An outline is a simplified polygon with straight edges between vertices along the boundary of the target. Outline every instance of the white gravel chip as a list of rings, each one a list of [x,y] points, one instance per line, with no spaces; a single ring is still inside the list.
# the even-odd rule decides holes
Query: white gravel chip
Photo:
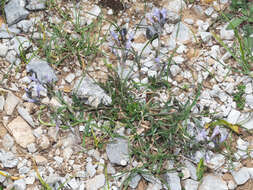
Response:
[[[13,94],[14,93],[9,92],[6,99],[4,107],[4,111],[5,110],[7,115],[12,115],[13,112],[15,108],[18,104],[20,101],[20,99]]]
[[[91,179],[87,180],[86,185],[86,189],[89,190],[97,190],[102,187],[104,186],[105,182],[105,178],[104,174],[99,174],[101,175],[98,175]]]
[[[234,179],[237,184],[237,185],[241,185],[245,183],[250,179],[250,175],[248,169],[249,168],[244,167],[240,169],[240,170],[236,172],[237,171],[234,171],[231,173],[234,178]]]
[[[183,181],[183,185],[185,190],[197,190],[198,188],[199,182],[195,181],[191,179],[186,179],[188,180]]]
[[[3,44],[0,44],[0,57],[5,57],[7,53],[8,49],[9,48],[5,45]]]
[[[228,188],[226,182],[220,177],[216,176],[212,174],[208,174],[210,175],[205,176],[202,181],[201,185],[200,185],[198,190],[228,190]]]
[[[233,40],[234,38],[234,31],[232,30],[226,30],[227,26],[226,24],[220,31],[220,36],[222,40]]]
[[[240,116],[240,112],[234,109],[232,109],[229,114],[227,118],[227,121],[232,124],[236,124]]]
[[[26,190],[26,183],[24,179],[18,179],[20,180],[15,180],[14,183],[14,189],[17,190]]]

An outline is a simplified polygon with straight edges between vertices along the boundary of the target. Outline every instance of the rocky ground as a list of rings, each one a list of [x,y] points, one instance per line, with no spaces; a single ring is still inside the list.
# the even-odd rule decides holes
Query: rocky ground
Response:
[[[20,190],[31,189],[82,189],[93,190],[102,189],[195,190],[249,190],[253,189],[253,140],[252,136],[253,122],[252,112],[253,104],[252,73],[245,74],[238,62],[225,47],[234,48],[237,44],[234,30],[226,30],[228,22],[220,17],[221,12],[225,12],[229,6],[229,0],[212,1],[206,0],[189,2],[181,0],[142,1],[136,0],[123,1],[111,0],[92,1],[84,0],[77,1],[9,0],[3,6],[0,24],[0,117],[0,189],[15,189]],[[176,129],[172,127],[177,120]],[[219,39],[227,46],[221,45]],[[166,146],[162,147],[167,140]]]

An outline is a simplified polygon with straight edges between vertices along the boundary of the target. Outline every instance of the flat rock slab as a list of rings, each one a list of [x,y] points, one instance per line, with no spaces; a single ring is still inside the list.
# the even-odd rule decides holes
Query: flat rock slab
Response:
[[[5,151],[0,149],[0,162],[2,163],[3,167],[9,168],[13,168],[17,166],[18,162],[18,160],[15,155],[11,152],[5,152]]]
[[[101,175],[98,175],[91,179],[87,180],[86,185],[86,189],[89,190],[97,190],[102,187],[104,186],[105,182],[105,178],[104,174],[99,174]]]
[[[193,36],[192,35],[190,28],[183,23],[181,22],[180,22],[176,24],[172,33],[171,38],[175,40],[180,43],[187,44],[185,43],[191,42]]]
[[[251,116],[252,118],[251,118],[246,122],[241,125],[249,130],[252,130],[253,129],[253,116]]]
[[[170,1],[165,1],[164,6],[164,8],[167,8],[171,13],[171,11],[176,13],[180,13],[180,11],[181,11],[187,7],[186,3],[182,0],[174,0]]]
[[[116,138],[111,141],[111,142],[107,144],[106,148],[106,152],[109,159],[111,163],[119,165],[126,166],[126,165],[129,160],[128,140],[127,140],[123,138]]]
[[[35,127],[35,123],[34,123],[33,119],[29,113],[28,110],[27,110],[24,108],[20,106],[18,106],[17,109],[18,112],[23,119],[33,127]]]
[[[32,130],[30,126],[20,117],[18,116],[17,118],[10,122],[7,126],[7,127],[9,131],[13,136],[15,140],[18,144],[24,148],[26,148],[28,144],[34,143],[35,142],[35,138],[32,132]]]
[[[37,78],[38,79],[40,83],[47,83],[54,82],[58,80],[57,75],[56,77],[54,70],[48,65],[50,64],[45,61],[37,58],[33,58],[26,66],[27,72],[34,72],[36,74]]]
[[[244,167],[239,170],[240,171],[235,172],[235,171],[230,174],[232,174],[235,181],[237,185],[241,185],[247,182],[250,178],[250,174],[248,168]]]
[[[4,106],[4,110],[5,110],[7,115],[12,115],[13,112],[15,108],[18,104],[20,101],[20,99],[13,94],[14,93],[9,92],[6,99]]]
[[[185,179],[187,180],[183,181],[183,185],[185,190],[198,190],[199,181],[198,183],[197,181],[190,179]]]
[[[228,188],[226,182],[220,177],[210,174],[210,175],[205,176],[202,181],[202,184],[200,185],[198,190],[228,190]]]
[[[100,86],[95,83],[90,77],[87,76],[83,78],[77,80],[72,91],[78,98],[80,98],[85,101],[85,103],[94,107],[97,107],[99,104],[110,105],[112,101],[111,99]]]
[[[46,0],[28,0],[28,3],[26,7],[27,9],[32,11],[37,10],[42,10],[46,8]]]
[[[164,176],[164,177],[170,188],[171,189],[175,190],[179,190],[183,189],[181,187],[180,179],[177,172],[167,172]]]
[[[6,18],[8,25],[12,25],[15,24],[20,21],[24,19],[29,15],[29,11],[28,11],[24,8],[25,2],[22,0],[10,0],[9,3],[6,4],[4,8],[5,13],[6,17]]]
[[[194,164],[187,160],[184,161],[186,162],[184,162],[187,169],[189,170],[191,178],[194,180],[197,180],[197,173],[196,175],[197,171],[197,170]]]
[[[13,38],[10,43],[11,43],[12,46],[9,48],[13,48],[19,56],[21,53],[21,52],[26,50],[32,46],[32,45],[28,38],[22,36],[18,36],[14,38]]]
[[[2,26],[0,28],[0,39],[10,39],[14,37],[15,35],[20,33],[21,31],[17,28],[13,26],[8,27],[6,24],[2,24]]]

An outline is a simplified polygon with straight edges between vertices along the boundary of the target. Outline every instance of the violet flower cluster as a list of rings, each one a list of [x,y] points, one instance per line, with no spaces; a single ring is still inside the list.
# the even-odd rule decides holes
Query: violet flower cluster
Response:
[[[148,20],[151,24],[151,26],[148,26],[146,29],[146,37],[149,39],[154,39],[160,35],[163,27],[166,22],[167,12],[167,10],[165,8],[161,9],[155,8],[152,13],[147,15],[147,18]]]
[[[34,95],[29,89],[25,88],[25,90],[28,102],[37,103],[39,102],[39,99],[41,95],[41,91],[45,90],[45,88],[42,83],[38,80],[35,73],[31,73],[33,74],[30,76],[29,75],[29,79],[36,84],[33,85],[33,89],[35,93]]]
[[[134,33],[132,32],[128,34],[128,32],[126,28],[122,28],[119,32],[111,31],[110,32],[112,39],[113,40],[110,45],[111,48],[113,53],[119,58],[121,57],[122,58],[121,61],[123,63],[126,61],[128,54],[131,48],[133,37],[134,39]],[[120,49],[120,53],[118,52]]]
[[[215,141],[213,142],[217,143],[215,139],[215,138],[219,136],[218,144],[219,143],[220,143],[224,142],[227,138],[227,134],[223,133],[220,128],[219,126],[216,126],[213,131],[211,137],[208,137],[208,131],[206,129],[202,129],[198,134],[196,137],[196,140],[199,141]]]

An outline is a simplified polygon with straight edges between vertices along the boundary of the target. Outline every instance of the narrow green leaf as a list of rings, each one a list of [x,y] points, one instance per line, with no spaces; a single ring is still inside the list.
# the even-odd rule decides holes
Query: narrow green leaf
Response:
[[[197,169],[197,179],[200,180],[201,180],[204,174],[205,167],[204,164],[204,160],[205,159],[201,158],[198,164]]]
[[[239,26],[244,20],[245,19],[240,18],[236,18],[232,20],[229,24],[226,29],[229,30],[230,30]]]

